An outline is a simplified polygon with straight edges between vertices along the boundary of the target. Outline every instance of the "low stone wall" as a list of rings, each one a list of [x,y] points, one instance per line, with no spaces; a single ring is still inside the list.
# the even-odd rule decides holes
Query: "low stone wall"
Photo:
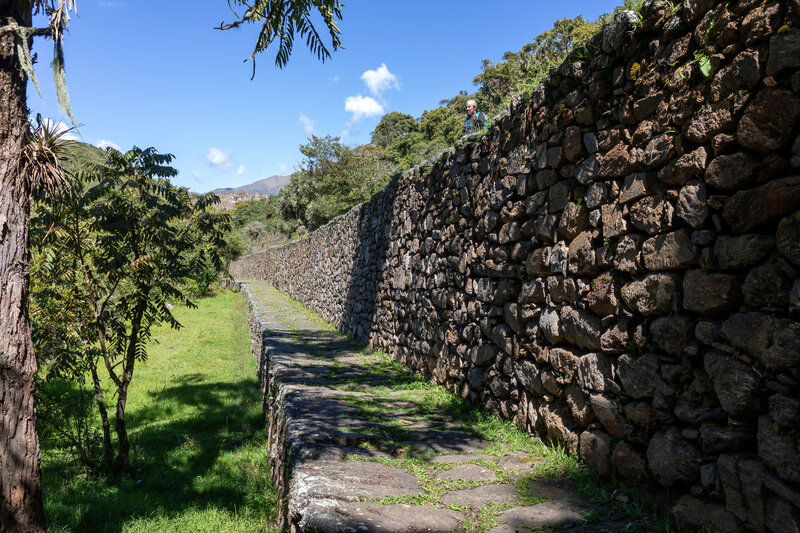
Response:
[[[621,13],[590,46],[598,49],[591,59],[569,58],[529,99],[516,101],[494,121],[490,132],[415,169],[375,197],[303,239],[233,263],[233,276],[266,280],[312,308],[341,329],[524,428],[564,443],[600,473],[656,482],[672,490],[675,514],[687,525],[712,524],[720,530],[797,531],[800,526],[800,322],[800,138],[797,131],[800,112],[800,2],[688,0],[676,6],[653,0],[646,2],[641,22],[633,12]]]

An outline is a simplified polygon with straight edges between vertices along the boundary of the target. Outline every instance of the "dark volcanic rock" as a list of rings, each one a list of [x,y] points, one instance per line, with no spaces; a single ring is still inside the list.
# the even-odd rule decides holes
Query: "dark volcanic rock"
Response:
[[[769,56],[767,67],[767,75],[773,75],[787,68],[795,68],[800,67],[800,30],[793,28],[781,34],[773,36],[770,41]]]
[[[720,315],[728,313],[737,309],[742,299],[741,286],[742,280],[740,276],[718,273],[705,273],[700,269],[688,271],[684,277],[683,288],[683,305],[686,310],[705,315]]]
[[[633,398],[640,399],[652,397],[661,380],[658,375],[659,365],[658,356],[651,353],[638,357],[633,357],[627,354],[622,355],[618,360],[618,370],[624,391]]]
[[[744,420],[754,418],[760,411],[762,407],[761,394],[763,390],[763,384],[761,378],[754,372],[750,366],[732,357],[717,351],[712,351],[705,354],[703,361],[706,370],[711,378],[720,403],[725,411],[733,417]]]
[[[790,91],[769,88],[761,91],[746,109],[737,129],[737,141],[743,146],[760,153],[766,154],[781,147],[790,140],[793,129],[800,115],[800,99]]]
[[[795,375],[800,374],[800,323],[787,319],[782,319],[760,313],[741,313],[735,315],[724,322],[722,326],[722,333],[735,348],[742,349],[760,361],[767,369],[781,371],[788,370]]]
[[[702,143],[709,141],[717,134],[727,132],[731,130],[735,124],[733,115],[731,102],[727,100],[722,101],[708,106],[702,109],[696,116],[691,119],[686,128],[685,134],[688,139],[695,142]]]
[[[733,191],[753,185],[758,177],[758,172],[760,165],[760,161],[755,157],[743,152],[738,152],[730,155],[722,155],[712,160],[707,169],[705,175],[706,184],[725,191]]]
[[[777,246],[780,254],[794,265],[800,268],[800,220],[793,217],[786,217],[779,223],[776,236]]]
[[[758,420],[758,448],[759,454],[769,466],[773,468],[781,478],[795,483],[800,482],[800,449],[798,449],[798,439],[790,433],[782,431],[776,427],[773,420],[768,415],[762,415]]]
[[[579,453],[581,458],[588,466],[602,475],[608,475],[611,471],[610,459],[611,455],[612,436],[602,431],[596,430],[587,430],[580,435],[579,448]]]
[[[656,236],[645,241],[642,248],[642,254],[645,265],[648,269],[656,271],[678,268],[684,268],[696,263],[697,255],[691,240],[690,232],[686,228],[668,234]]]
[[[787,276],[783,269],[778,264],[768,264],[755,267],[746,278],[742,290],[746,304],[753,307],[764,307],[782,309],[787,309],[789,305],[789,293],[792,288],[793,280]]]
[[[702,455],[697,446],[684,439],[677,428],[671,428],[665,431],[660,431],[655,434],[650,442],[647,453],[648,465],[654,476],[661,484],[668,487],[681,482],[693,481],[699,478],[700,466],[702,462]]]
[[[680,497],[677,503],[671,508],[671,512],[681,526],[688,529],[700,529],[704,527],[708,527],[716,530],[730,532],[740,532],[741,528],[734,515],[718,504],[704,502],[688,495],[685,495]]]
[[[640,281],[634,281],[624,286],[621,291],[622,299],[629,308],[646,316],[656,316],[665,315],[672,311],[676,288],[675,276],[667,274],[651,274]]]
[[[602,331],[600,318],[593,314],[566,305],[562,310],[560,314],[561,323],[565,339],[572,344],[588,350],[595,350],[600,349],[600,335]]]
[[[758,188],[737,192],[725,205],[723,216],[735,233],[744,233],[754,228],[779,220],[784,216],[800,208],[800,176],[793,176],[774,180]]]
[[[654,342],[665,352],[671,355],[676,356],[680,355],[686,346],[690,337],[690,321],[688,317],[678,316],[674,317],[669,316],[657,318],[650,323],[650,334]]]
[[[767,235],[751,234],[736,236],[720,236],[714,244],[714,253],[718,266],[722,270],[737,270],[752,267],[768,255],[775,245],[775,239]]]

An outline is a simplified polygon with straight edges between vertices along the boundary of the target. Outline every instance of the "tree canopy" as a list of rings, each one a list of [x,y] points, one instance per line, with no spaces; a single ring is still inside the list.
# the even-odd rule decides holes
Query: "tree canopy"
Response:
[[[124,154],[109,148],[105,163],[80,172],[67,191],[37,204],[32,221],[33,265],[31,303],[35,348],[47,378],[74,384],[80,400],[86,375],[91,376],[93,395],[102,421],[103,462],[110,471],[113,462],[120,471],[128,471],[130,451],[125,420],[125,404],[136,361],[145,361],[151,329],[161,323],[180,328],[169,307],[171,302],[193,305],[186,291],[187,281],[213,283],[222,267],[218,252],[228,223],[227,215],[210,212],[210,207],[219,199],[211,193],[193,200],[186,189],[173,186],[168,179],[178,173],[169,165],[173,156],[135,147]],[[51,426],[74,443],[84,461],[91,464],[93,458],[78,428],[85,428],[85,422],[66,427],[74,418],[65,416],[47,396],[45,387],[42,395]],[[111,426],[99,373],[103,372],[113,385],[116,398],[114,424],[118,446],[116,458],[112,458]]]

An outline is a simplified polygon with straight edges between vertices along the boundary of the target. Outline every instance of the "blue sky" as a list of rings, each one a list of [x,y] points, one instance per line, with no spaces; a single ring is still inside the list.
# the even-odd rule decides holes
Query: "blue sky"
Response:
[[[173,165],[181,173],[172,181],[197,192],[242,185],[277,174],[289,174],[302,158],[298,148],[312,134],[341,136],[348,145],[368,143],[370,134],[384,113],[399,111],[416,116],[464,90],[474,92],[473,79],[481,71],[481,60],[499,61],[505,51],[516,51],[561,18],[582,15],[590,21],[612,10],[621,0],[570,0],[426,1],[346,0],[340,25],[344,47],[323,64],[310,54],[299,39],[287,68],[276,69],[270,51],[257,57],[256,77],[251,82],[252,63],[242,61],[249,56],[258,30],[254,25],[223,32],[213,28],[234,18],[225,0],[174,1],[154,0],[79,0],[65,42],[66,75],[72,106],[84,142],[128,150],[134,145],[176,155]],[[49,67],[52,43],[39,38],[33,50],[38,53],[37,73],[44,100],[30,86],[27,100],[32,115],[39,113],[56,121],[67,121],[57,107]]]

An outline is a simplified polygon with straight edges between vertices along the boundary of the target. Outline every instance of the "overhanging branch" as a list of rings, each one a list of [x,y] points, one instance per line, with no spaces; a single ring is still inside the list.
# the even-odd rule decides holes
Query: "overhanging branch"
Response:
[[[20,34],[24,37],[41,36],[52,37],[53,33],[52,27],[38,28],[20,26],[14,23],[14,24],[0,26],[0,35],[7,33],[15,33]]]

